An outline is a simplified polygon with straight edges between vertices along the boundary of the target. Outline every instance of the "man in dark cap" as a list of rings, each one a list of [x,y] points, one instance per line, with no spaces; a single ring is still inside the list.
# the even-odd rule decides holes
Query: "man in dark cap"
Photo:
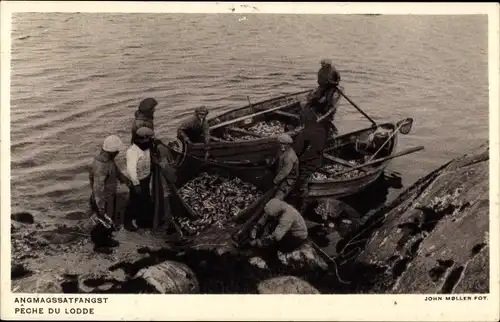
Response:
[[[275,197],[280,200],[284,200],[285,198],[295,186],[299,173],[299,161],[295,152],[291,146],[293,144],[293,140],[288,134],[283,134],[277,137],[280,147],[280,154],[277,160],[277,166],[278,166],[275,178],[273,179],[273,183],[278,187]]]
[[[136,223],[139,214],[147,213],[150,209],[152,201],[150,190],[151,175],[152,161],[151,150],[153,146],[154,133],[149,127],[141,127],[136,132],[133,144],[128,148],[126,156],[127,169],[128,175],[133,185],[130,198],[131,200],[132,215],[127,221],[126,228],[130,230],[135,230],[138,228]]]
[[[140,102],[139,106],[135,113],[135,117],[132,126],[132,138],[131,142],[134,142],[135,135],[137,130],[142,127],[146,127],[154,131],[154,122],[153,124],[155,108],[158,103],[154,98],[146,98]]]
[[[210,141],[210,129],[206,118],[208,114],[208,110],[205,106],[201,106],[196,109],[193,117],[192,117],[182,124],[178,129],[177,135],[178,139],[188,144],[193,143],[204,143],[207,147],[205,158],[209,157],[208,156],[208,145]]]

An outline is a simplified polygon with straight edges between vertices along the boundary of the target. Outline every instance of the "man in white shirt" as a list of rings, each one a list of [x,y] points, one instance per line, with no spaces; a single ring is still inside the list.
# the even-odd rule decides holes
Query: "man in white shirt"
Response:
[[[127,229],[132,230],[138,230],[137,219],[148,218],[148,213],[151,209],[152,205],[152,200],[150,191],[151,171],[152,164],[151,161],[151,151],[153,143],[154,132],[150,128],[144,127],[140,127],[136,132],[133,144],[128,148],[126,156],[127,168],[127,172],[133,186],[130,196],[131,215],[126,224]]]

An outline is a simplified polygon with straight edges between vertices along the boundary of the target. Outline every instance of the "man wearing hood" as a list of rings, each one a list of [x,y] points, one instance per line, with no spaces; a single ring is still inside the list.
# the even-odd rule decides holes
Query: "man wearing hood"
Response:
[[[265,214],[264,215],[251,233],[251,245],[261,248],[274,247],[280,250],[287,252],[293,251],[303,245],[306,241],[308,237],[308,231],[306,223],[304,219],[298,211],[294,207],[283,201],[273,198],[265,206],[264,210]],[[272,233],[259,239],[256,239],[257,233],[257,229],[264,226],[269,218],[269,217],[278,219],[278,224]]]
[[[89,180],[92,191],[90,198],[90,204],[91,208],[94,213],[93,217],[97,224],[91,232],[91,238],[94,243],[95,251],[107,253],[112,253],[110,247],[116,247],[119,243],[111,238],[114,228],[114,224],[113,220],[117,220],[116,215],[117,211],[116,206],[116,193],[118,181],[130,187],[132,183],[120,170],[117,166],[114,160],[123,145],[121,139],[115,135],[111,135],[105,139],[100,153],[94,159],[89,174]]]
[[[154,98],[146,98],[140,102],[138,109],[135,113],[135,117],[132,124],[132,137],[131,142],[133,144],[136,133],[138,129],[142,127],[146,127],[154,131],[154,115],[155,109],[158,103]]]
[[[133,185],[130,196],[132,209],[132,216],[127,221],[127,228],[130,230],[137,230],[137,222],[138,216],[148,212],[150,210],[152,201],[151,197],[150,188],[152,161],[151,149],[153,148],[154,133],[149,127],[141,127],[136,131],[133,144],[128,148],[126,157],[127,169],[128,175]]]

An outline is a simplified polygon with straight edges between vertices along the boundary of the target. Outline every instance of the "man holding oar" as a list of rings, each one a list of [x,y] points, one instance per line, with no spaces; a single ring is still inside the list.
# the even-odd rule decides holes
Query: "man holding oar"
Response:
[[[325,97],[326,101],[325,108],[317,112],[321,114],[325,114],[331,112],[328,118],[332,126],[332,130],[335,135],[338,131],[333,123],[335,112],[329,110],[334,108],[333,100],[334,94],[341,79],[339,72],[335,68],[332,64],[331,59],[321,59],[321,67],[318,72],[317,77],[317,81],[318,85],[317,89],[313,92],[308,101],[309,105],[317,105],[321,98]]]

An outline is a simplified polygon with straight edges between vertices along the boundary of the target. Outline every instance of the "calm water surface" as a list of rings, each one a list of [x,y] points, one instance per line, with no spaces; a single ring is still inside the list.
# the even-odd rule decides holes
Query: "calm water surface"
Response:
[[[252,15],[220,14],[203,15],[185,14],[29,14],[13,15],[11,103],[11,153],[12,211],[30,211],[46,220],[61,218],[67,213],[86,210],[89,190],[86,168],[107,135],[116,133],[128,143],[131,118],[140,100],[151,95],[159,101],[155,122],[158,137],[167,139],[175,136],[176,127],[200,104],[206,104],[214,114],[246,104],[248,95],[255,102],[275,96],[314,87],[316,73],[321,58],[330,56],[341,73],[346,94],[377,121],[396,121],[404,117],[413,117],[415,121],[412,133],[400,138],[399,149],[423,144],[426,150],[392,161],[390,168],[402,173],[405,187],[448,160],[484,142],[488,137],[487,16],[375,16],[371,17],[338,15]],[[370,125],[368,121],[343,99],[338,115],[339,129],[343,132]],[[122,152],[119,163],[124,164]]]

